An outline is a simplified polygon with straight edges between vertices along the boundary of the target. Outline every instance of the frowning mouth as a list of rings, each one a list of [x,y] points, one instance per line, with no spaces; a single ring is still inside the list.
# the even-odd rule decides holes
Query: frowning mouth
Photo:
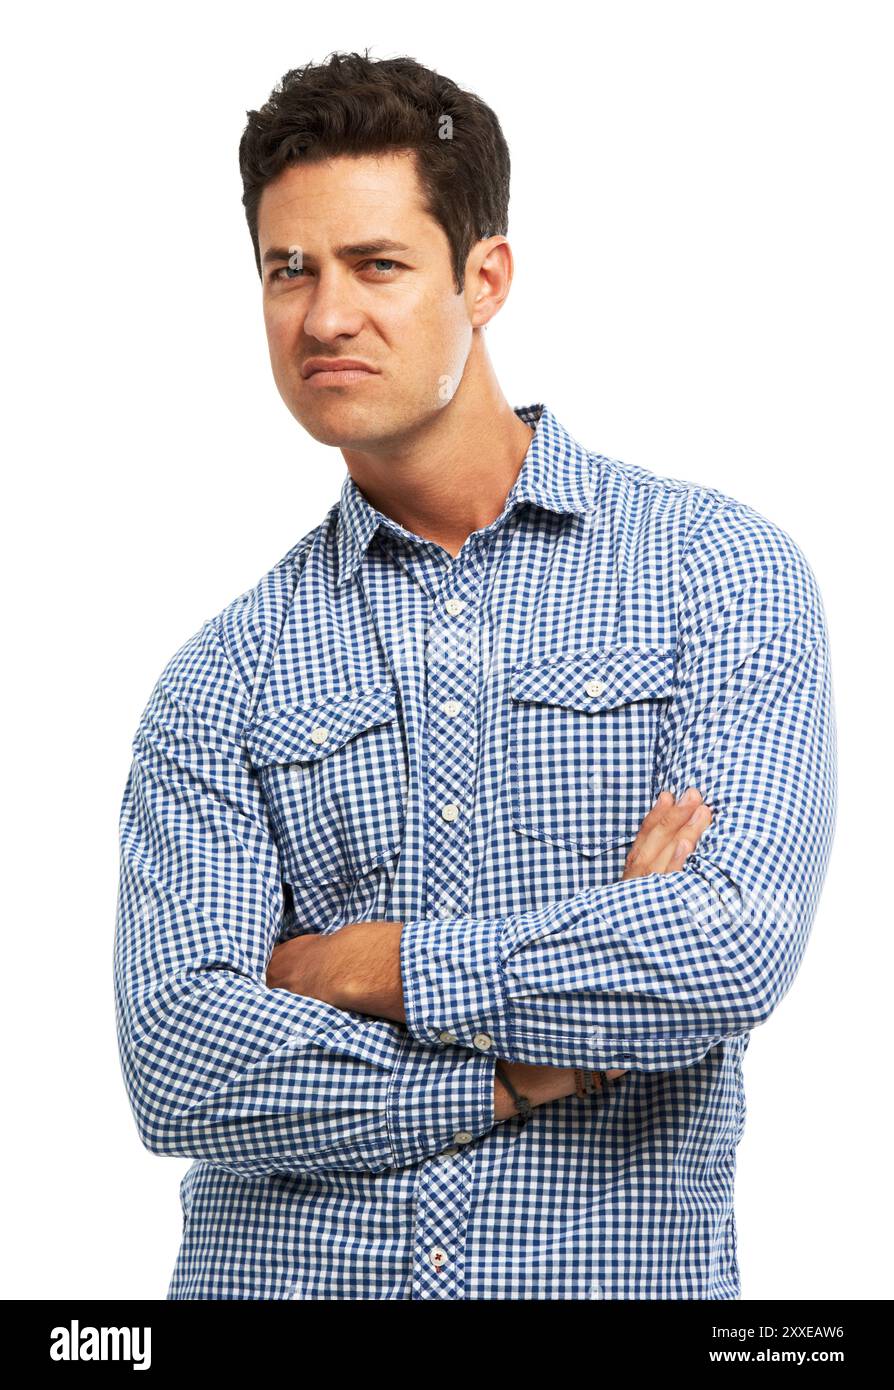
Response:
[[[305,380],[319,384],[333,384],[346,385],[372,377],[378,373],[372,366],[358,359],[337,359],[311,358],[303,364],[301,374]]]
[[[376,374],[368,370],[352,369],[340,369],[327,371],[316,371],[307,378],[307,386],[315,388],[330,386],[342,387],[373,380]]]

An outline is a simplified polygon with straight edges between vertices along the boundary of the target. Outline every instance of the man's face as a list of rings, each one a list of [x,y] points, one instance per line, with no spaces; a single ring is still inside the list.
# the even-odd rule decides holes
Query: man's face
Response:
[[[289,167],[262,191],[258,215],[258,236],[262,263],[264,316],[273,373],[280,394],[294,417],[316,440],[346,449],[373,450],[400,443],[444,408],[460,382],[472,340],[470,293],[456,294],[447,237],[440,225],[423,210],[413,155],[341,157],[322,163]],[[372,369],[368,372],[303,374],[313,359],[358,359]]]

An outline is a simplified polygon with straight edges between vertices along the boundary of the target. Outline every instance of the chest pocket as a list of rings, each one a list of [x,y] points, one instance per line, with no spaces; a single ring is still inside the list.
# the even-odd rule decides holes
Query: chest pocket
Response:
[[[593,856],[615,844],[634,839],[641,822],[661,788],[654,786],[656,741],[673,687],[675,649],[617,646],[567,653],[513,668],[509,673],[510,712],[508,773],[512,824],[518,832]]]
[[[406,799],[406,768],[395,686],[332,694],[309,703],[272,712],[253,722],[245,732],[245,746],[260,776],[287,881],[296,884],[353,883],[377,865],[389,863],[401,848]]]

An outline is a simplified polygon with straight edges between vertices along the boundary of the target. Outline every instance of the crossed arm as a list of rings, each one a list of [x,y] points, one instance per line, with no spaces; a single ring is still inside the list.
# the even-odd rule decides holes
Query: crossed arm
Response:
[[[374,921],[350,923],[331,934],[303,934],[275,946],[266,974],[267,985],[325,1001],[337,1008],[406,1023],[400,951],[403,922]],[[643,822],[627,858],[623,879],[679,870],[711,822],[711,813],[695,787],[675,799],[669,792],[662,792]],[[532,1066],[512,1062],[505,1064],[511,1080],[522,1088],[535,1105],[572,1093],[574,1068]],[[495,1117],[498,1121],[514,1113],[514,1100],[497,1078],[495,1082]],[[623,1073],[626,1069],[609,1070],[610,1080]]]
[[[204,1158],[238,1174],[356,1170],[379,1171],[438,1153],[460,1131],[480,1136],[495,1123],[494,1058],[536,1067],[663,1070],[694,1064],[722,1039],[747,1032],[767,1018],[795,977],[814,915],[831,846],[836,806],[835,727],[828,645],[819,593],[801,553],[775,529],[750,532],[744,512],[718,515],[688,560],[681,586],[676,686],[658,748],[657,783],[674,792],[697,786],[715,813],[695,851],[676,871],[640,873],[530,912],[486,919],[450,918],[351,924],[325,937],[304,936],[273,950],[281,927],[281,873],[260,788],[240,743],[250,699],[215,621],[207,623],[167,665],[140,722],[121,814],[121,873],[115,951],[116,1008],[123,1075],[142,1140],[156,1153]],[[483,1030],[494,1045],[484,1053],[472,1041]],[[460,1046],[438,1041],[447,1030]]]
[[[467,1046],[483,1030],[500,1058],[556,1066],[666,1070],[693,1065],[724,1039],[745,1035],[768,1018],[790,986],[799,968],[821,891],[833,839],[837,797],[835,721],[828,639],[820,595],[808,563],[789,537],[744,507],[716,514],[682,568],[675,689],[655,752],[657,783],[673,791],[696,785],[714,810],[714,821],[678,872],[624,878],[535,910],[506,917],[409,920],[399,935],[405,1024],[413,1038],[434,1048],[443,1029]]]
[[[347,924],[335,933],[299,935],[274,947],[265,977],[269,988],[285,988],[299,995],[319,998],[337,1007],[406,1023],[400,951],[402,922],[374,921]],[[661,793],[642,824],[629,853],[623,878],[643,877],[654,872],[678,871],[712,820],[710,808],[703,803],[697,788],[690,788],[676,800],[667,790]]]

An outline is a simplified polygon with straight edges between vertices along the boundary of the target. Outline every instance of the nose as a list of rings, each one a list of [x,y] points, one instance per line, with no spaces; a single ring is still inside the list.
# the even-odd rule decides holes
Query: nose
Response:
[[[359,332],[362,322],[362,315],[352,300],[350,281],[341,276],[320,271],[312,287],[304,323],[304,330],[307,335],[321,342],[332,342],[344,336],[353,337]]]

